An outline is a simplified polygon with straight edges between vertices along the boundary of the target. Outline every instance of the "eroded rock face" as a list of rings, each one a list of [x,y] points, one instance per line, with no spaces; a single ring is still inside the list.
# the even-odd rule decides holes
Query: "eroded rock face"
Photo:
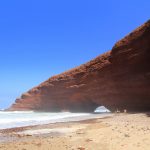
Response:
[[[60,111],[64,110],[75,111],[93,111],[98,105],[103,105],[112,110],[121,109],[125,109],[133,111],[143,111],[150,110],[150,20],[143,25],[128,35],[123,39],[116,43],[112,50],[104,54],[99,56],[91,61],[85,64],[56,76],[52,77],[38,86],[30,90],[22,95],[8,110],[26,110],[49,111]]]

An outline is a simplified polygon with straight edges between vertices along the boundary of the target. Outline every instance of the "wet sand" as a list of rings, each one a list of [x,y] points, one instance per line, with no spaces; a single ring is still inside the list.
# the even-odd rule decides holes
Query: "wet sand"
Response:
[[[63,123],[49,124],[48,125],[32,126],[21,128],[17,128],[5,130],[0,130],[0,150],[150,150],[150,118],[148,114],[144,113],[135,114],[116,114],[112,117],[109,117],[101,119],[93,119],[84,121]]]

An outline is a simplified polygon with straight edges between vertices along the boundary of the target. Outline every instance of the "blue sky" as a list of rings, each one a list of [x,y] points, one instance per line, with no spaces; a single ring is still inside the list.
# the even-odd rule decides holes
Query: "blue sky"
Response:
[[[115,42],[137,27],[142,24],[150,18],[150,1],[146,0],[128,0],[124,1],[118,0],[12,0],[0,1],[0,108],[6,108],[22,93],[37,85],[47,79],[51,76],[57,74],[86,62],[100,54],[112,48]]]

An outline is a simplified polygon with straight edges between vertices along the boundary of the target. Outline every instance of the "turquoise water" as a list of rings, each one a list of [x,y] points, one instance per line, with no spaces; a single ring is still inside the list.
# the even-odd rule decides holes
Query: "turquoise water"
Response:
[[[20,127],[32,125],[37,125],[51,123],[61,122],[76,121],[89,119],[94,118],[98,118],[106,116],[108,116],[108,114],[99,114],[81,113],[72,113],[68,112],[54,113],[39,113],[30,111],[22,112],[24,111],[14,112],[5,112],[1,111],[0,114],[0,129],[12,128],[16,127]]]

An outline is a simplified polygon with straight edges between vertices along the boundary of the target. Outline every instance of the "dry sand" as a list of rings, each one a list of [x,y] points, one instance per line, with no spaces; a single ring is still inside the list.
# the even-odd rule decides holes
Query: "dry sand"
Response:
[[[4,130],[0,131],[0,150],[150,150],[150,119],[149,115],[145,113],[141,114],[117,114],[112,117],[100,119],[89,120],[85,121],[65,123],[61,123],[46,125],[30,127],[22,128],[18,128],[10,130]]]

